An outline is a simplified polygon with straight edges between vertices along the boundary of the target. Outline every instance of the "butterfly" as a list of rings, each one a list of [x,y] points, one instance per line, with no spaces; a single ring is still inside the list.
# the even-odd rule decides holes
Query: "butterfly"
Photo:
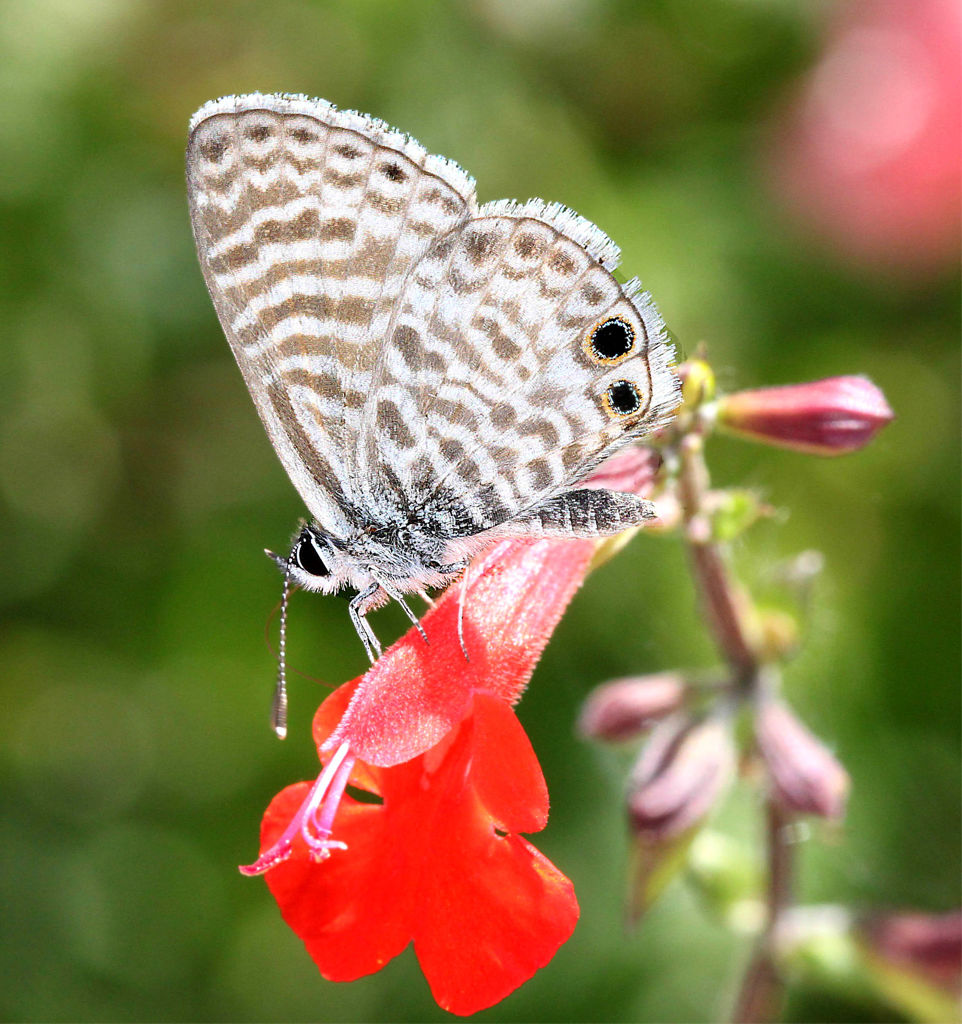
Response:
[[[298,530],[288,556],[274,556],[285,575],[280,675],[274,713],[275,730],[284,733],[283,633],[288,587],[329,593],[351,588],[350,617],[372,663],[381,648],[365,615],[392,598],[419,625],[404,595],[446,585],[464,573],[472,556],[505,536],[597,536],[616,533],[652,517],[652,505],[635,495],[578,486],[588,473],[615,451],[664,425],[681,399],[664,323],[637,279],[621,284],[613,275],[620,251],[596,226],[560,204],[502,200],[478,205],[473,179],[457,165],[375,118],[303,96],[249,94],[207,102],[191,119],[186,160],[190,216],[202,271],[219,320],[274,448],[313,518]]]

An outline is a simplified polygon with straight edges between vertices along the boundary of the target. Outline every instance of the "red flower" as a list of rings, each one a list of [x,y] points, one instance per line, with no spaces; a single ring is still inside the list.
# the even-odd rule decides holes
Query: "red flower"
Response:
[[[282,912],[328,980],[349,980],[377,971],[412,942],[438,1005],[456,1014],[470,1014],[498,1002],[546,964],[574,929],[579,910],[570,881],[518,833],[539,831],[547,823],[548,795],[534,752],[512,710],[562,612],[585,575],[595,549],[593,540],[504,541],[470,568],[463,614],[463,638],[470,660],[466,661],[457,635],[461,584],[448,589],[422,620],[430,645],[412,629],[362,677],[337,689],[322,705],[315,718],[314,735],[325,767],[315,784],[289,786],[272,801],[262,823],[262,856],[243,872],[264,873]],[[343,792],[349,783],[381,799],[364,803]]]

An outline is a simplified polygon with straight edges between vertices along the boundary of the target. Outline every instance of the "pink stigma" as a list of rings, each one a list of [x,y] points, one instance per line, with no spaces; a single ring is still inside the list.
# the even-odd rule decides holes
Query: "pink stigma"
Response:
[[[347,850],[346,843],[330,839],[334,818],[355,762],[347,742],[343,742],[320,774],[287,827],[275,843],[252,864],[239,867],[240,872],[248,877],[262,874],[288,859],[293,852],[294,839],[299,832],[308,847],[312,860],[319,862],[327,858],[332,850]]]

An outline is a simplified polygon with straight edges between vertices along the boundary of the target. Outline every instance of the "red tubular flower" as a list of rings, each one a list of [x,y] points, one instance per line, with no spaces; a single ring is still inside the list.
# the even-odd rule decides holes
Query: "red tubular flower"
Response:
[[[723,397],[718,404],[718,425],[731,432],[755,440],[812,454],[828,456],[844,454],[864,447],[894,416],[881,390],[863,376],[842,376],[809,383],[745,391]]]
[[[325,767],[315,783],[289,786],[270,804],[262,824],[262,856],[243,872],[263,873],[287,923],[295,930],[326,979],[344,981],[375,972],[412,942],[435,999],[444,1009],[465,1016],[498,1002],[546,964],[574,929],[579,910],[570,881],[518,833],[540,831],[547,822],[548,793],[534,752],[512,710],[561,614],[586,573],[595,548],[593,540],[505,541],[470,568],[463,617],[464,656],[457,631],[461,585],[450,587],[423,619],[429,645],[412,629],[362,677],[337,689],[319,708],[313,729]],[[373,795],[379,802],[357,800],[344,791],[348,783]]]

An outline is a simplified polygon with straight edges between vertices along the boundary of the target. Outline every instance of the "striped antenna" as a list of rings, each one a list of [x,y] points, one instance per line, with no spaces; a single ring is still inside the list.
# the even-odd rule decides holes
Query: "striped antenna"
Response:
[[[272,701],[271,714],[271,725],[278,738],[283,740],[287,734],[288,702],[286,683],[286,639],[287,611],[290,592],[290,573],[285,572],[279,619],[278,670],[277,680]]]

